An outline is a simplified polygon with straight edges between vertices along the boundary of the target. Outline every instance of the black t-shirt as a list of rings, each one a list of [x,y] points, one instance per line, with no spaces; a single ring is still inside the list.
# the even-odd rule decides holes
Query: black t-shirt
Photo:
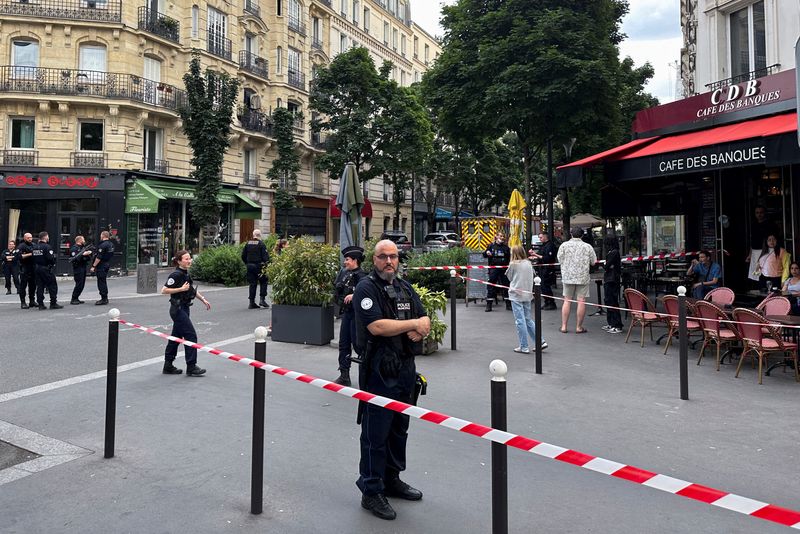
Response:
[[[99,263],[107,263],[112,259],[114,251],[114,247],[113,243],[109,240],[104,240],[99,244],[97,251],[97,258],[99,259]]]
[[[19,265],[20,255],[18,248],[12,249],[5,249],[0,256],[0,260],[4,268],[13,268]],[[9,255],[11,258],[10,262],[8,259]]]
[[[22,258],[22,254],[30,254],[33,252],[34,244],[23,241],[18,247],[20,255],[20,264],[24,267],[29,267],[33,266],[33,257]]]
[[[55,265],[56,261],[55,254],[51,247],[46,243],[40,242],[33,249],[33,256],[34,264],[38,266],[48,266]]]

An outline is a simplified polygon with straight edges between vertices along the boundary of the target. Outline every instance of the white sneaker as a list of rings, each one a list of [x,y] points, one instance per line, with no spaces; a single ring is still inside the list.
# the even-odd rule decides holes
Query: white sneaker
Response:
[[[622,328],[611,328],[607,330],[607,333],[612,334],[620,334],[624,331],[623,330]]]
[[[520,347],[517,347],[512,350],[517,353],[529,354],[530,353],[530,349],[528,348],[524,348],[524,349]]]
[[[600,328],[602,328],[602,330],[608,331],[612,329],[613,327],[609,325],[604,325]]]
[[[543,341],[541,345],[541,349],[544,350],[548,347],[548,345],[547,343]]]

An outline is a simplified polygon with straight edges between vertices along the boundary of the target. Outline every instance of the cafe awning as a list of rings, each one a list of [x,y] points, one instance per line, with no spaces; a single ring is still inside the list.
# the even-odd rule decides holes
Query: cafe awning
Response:
[[[329,202],[329,212],[331,218],[341,218],[341,213],[340,209],[336,205],[336,196],[331,196]],[[364,198],[364,205],[362,208],[361,213],[362,217],[367,218],[372,218],[373,214],[371,202],[366,198]]]
[[[238,201],[234,217],[237,219],[260,219],[262,214],[261,209],[261,205],[250,198],[247,195],[240,192],[235,192],[234,195]]]
[[[125,213],[129,214],[144,213],[158,213],[158,201],[170,199],[194,200],[195,196],[195,184],[176,182],[168,182],[159,180],[135,179],[132,184],[127,187],[126,192]],[[236,218],[253,219],[261,217],[261,209],[260,205],[234,189],[222,189],[217,196],[220,203],[236,205]]]
[[[453,215],[452,211],[443,208],[437,207],[435,214],[435,220],[440,221],[448,221],[452,219]]]

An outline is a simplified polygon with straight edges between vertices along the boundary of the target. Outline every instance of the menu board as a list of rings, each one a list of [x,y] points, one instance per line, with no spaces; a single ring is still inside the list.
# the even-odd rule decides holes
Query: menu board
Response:
[[[467,299],[485,299],[487,286],[478,282],[471,280],[467,280]],[[488,280],[488,269],[467,269],[467,277],[485,281]],[[468,258],[468,265],[488,265],[488,260],[484,258],[482,253],[469,253]]]
[[[701,241],[701,249],[712,251],[716,249],[716,244],[717,240],[716,229],[715,193],[713,188],[707,188],[703,190],[701,199],[702,203]]]

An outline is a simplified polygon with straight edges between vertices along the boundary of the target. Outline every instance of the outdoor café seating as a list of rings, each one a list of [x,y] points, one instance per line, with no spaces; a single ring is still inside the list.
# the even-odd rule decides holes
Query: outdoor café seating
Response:
[[[656,312],[655,307],[652,302],[644,293],[632,288],[626,288],[623,293],[627,306],[631,310],[631,323],[624,343],[628,343],[633,328],[638,324],[641,328],[641,337],[640,341],[641,347],[644,347],[644,333],[645,327],[649,327],[650,331],[651,340],[653,339],[652,328],[652,324],[663,324],[666,322],[664,317]]]
[[[738,343],[741,339],[740,334],[735,325],[730,323],[727,313],[719,306],[711,302],[703,301],[698,301],[694,303],[695,309],[695,318],[700,324],[704,334],[704,338],[696,365],[700,365],[704,355],[706,348],[712,344],[716,345],[716,370],[719,371],[720,367],[720,354],[722,345],[726,345],[730,348],[733,344]]]
[[[725,287],[717,287],[708,292],[703,299],[712,302],[720,306],[728,306],[732,305],[735,299],[735,295],[732,289]]]
[[[742,365],[746,357],[753,359],[758,358],[758,382],[762,385],[764,366],[770,353],[780,353],[785,360],[789,356],[794,364],[795,380],[800,381],[798,374],[798,347],[796,343],[784,342],[777,328],[773,326],[759,314],[751,310],[736,307],[733,311],[733,318],[737,323],[744,345],[744,349],[739,362],[735,376],[738,378]]]
[[[665,345],[664,354],[666,354],[672,342],[673,337],[677,336],[679,331],[678,310],[679,312],[678,297],[674,295],[667,295],[661,298],[668,317],[666,317],[669,329],[667,335],[667,341]],[[693,318],[687,316],[686,327],[689,339],[692,333],[697,332],[702,332],[702,327],[700,323]],[[693,306],[687,303],[687,315],[693,315]]]

